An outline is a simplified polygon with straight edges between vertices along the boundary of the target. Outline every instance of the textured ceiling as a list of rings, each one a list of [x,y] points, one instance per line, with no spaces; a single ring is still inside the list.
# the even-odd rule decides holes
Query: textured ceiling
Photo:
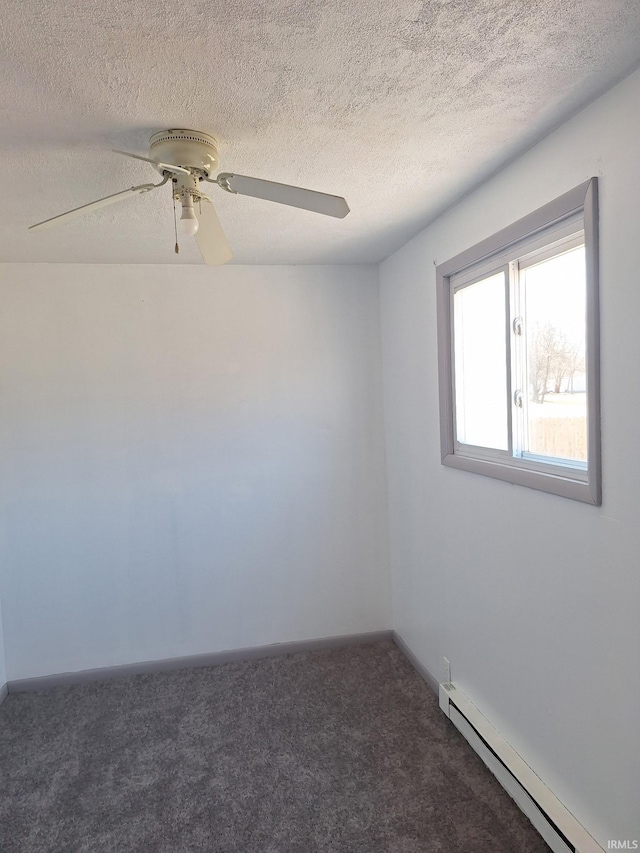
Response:
[[[631,68],[640,58],[640,5],[637,0],[397,0],[225,0],[175,3],[159,0],[7,0],[0,20],[1,106],[0,148],[4,200],[0,218],[0,261],[17,262],[201,263],[195,247],[185,243],[181,256],[174,256],[172,207],[167,187],[39,234],[26,234],[27,225],[131,185],[156,180],[152,167],[109,153],[112,146],[147,154],[149,135],[164,128],[183,127],[207,131],[219,140],[222,169],[345,195],[353,212],[343,221],[210,189],[238,263],[375,262],[387,256],[457,198]]]

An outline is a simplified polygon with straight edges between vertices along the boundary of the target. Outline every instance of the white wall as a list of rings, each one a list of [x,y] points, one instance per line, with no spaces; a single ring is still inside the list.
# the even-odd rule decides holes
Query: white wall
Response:
[[[2,591],[8,679],[279,642],[386,629],[390,621],[377,268],[373,267],[205,267],[41,265],[6,265],[0,288],[0,375],[2,394],[0,495],[4,518],[1,530],[4,570]]]
[[[454,678],[606,849],[606,839],[640,839],[640,520],[640,455],[637,451],[640,419],[640,279],[640,110],[640,76],[638,72],[577,116],[415,238],[381,266],[381,306],[394,626],[430,671],[442,681],[442,656],[450,658]],[[594,175],[600,175],[603,477],[604,500],[601,509],[442,466],[439,453],[435,266]]]

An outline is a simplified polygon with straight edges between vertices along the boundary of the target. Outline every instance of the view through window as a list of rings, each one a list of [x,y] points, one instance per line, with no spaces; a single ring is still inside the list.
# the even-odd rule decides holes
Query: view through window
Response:
[[[532,454],[587,463],[586,316],[585,250],[583,245],[520,271],[525,304],[524,317],[526,341],[526,379],[528,391],[525,404],[526,426],[524,451]]]

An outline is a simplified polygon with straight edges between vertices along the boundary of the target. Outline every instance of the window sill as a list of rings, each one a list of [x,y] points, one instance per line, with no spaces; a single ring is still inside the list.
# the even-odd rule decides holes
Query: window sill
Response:
[[[442,456],[442,465],[482,475],[594,505],[601,505],[601,494],[585,477],[585,471],[566,469],[550,471],[534,470],[514,462],[500,462],[452,453]]]

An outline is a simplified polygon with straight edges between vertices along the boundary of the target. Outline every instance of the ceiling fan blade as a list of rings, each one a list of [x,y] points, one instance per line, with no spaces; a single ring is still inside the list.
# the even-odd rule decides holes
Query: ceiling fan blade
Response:
[[[200,203],[196,202],[194,208],[199,224],[195,237],[198,248],[206,265],[213,266],[221,265],[229,261],[232,257],[232,253],[213,205],[207,196],[202,196]]]
[[[112,149],[113,153],[117,153],[124,156],[150,163],[163,170],[174,172],[176,173],[191,174],[188,169],[178,166],[157,161],[150,158],[116,149]]]
[[[143,184],[111,195],[92,202],[58,215],[29,227],[28,231],[42,230],[63,221],[74,219],[92,211],[102,208],[134,195],[145,193],[150,191],[160,184]]]
[[[263,199],[339,218],[345,217],[350,211],[347,203],[344,198],[298,187],[288,185],[231,173],[221,173],[215,180],[224,189],[230,192]]]

